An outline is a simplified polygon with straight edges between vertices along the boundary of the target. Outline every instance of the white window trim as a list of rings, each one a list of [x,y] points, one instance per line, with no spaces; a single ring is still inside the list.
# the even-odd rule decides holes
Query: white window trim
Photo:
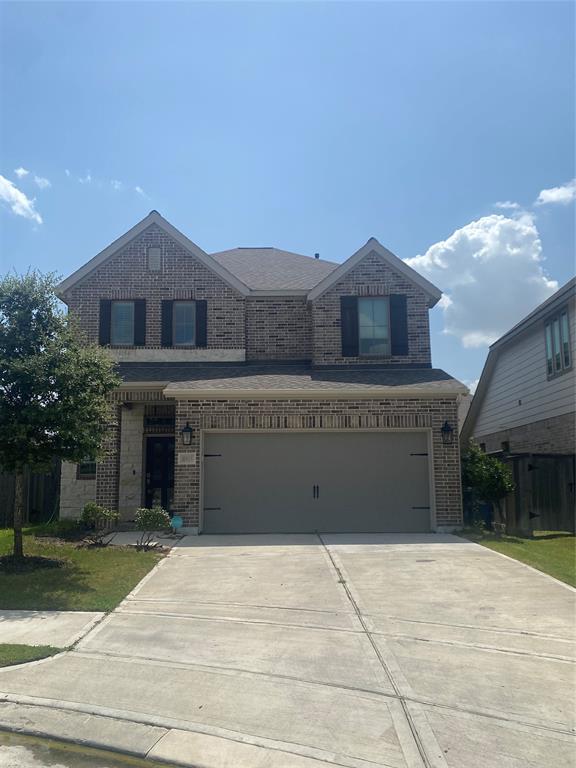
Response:
[[[386,359],[391,357],[391,329],[390,306],[390,301],[389,296],[359,296],[357,305],[358,319],[358,356],[365,359]],[[363,301],[372,301],[377,300],[386,302],[387,314],[387,320],[388,336],[387,340],[388,348],[388,352],[383,354],[361,353],[361,343],[362,339],[361,335],[360,314],[360,302]]]
[[[548,380],[556,378],[571,370],[573,366],[573,359],[570,341],[570,326],[569,311],[567,306],[560,309],[552,315],[546,318],[544,325],[544,336],[546,367],[546,374]],[[560,348],[559,352],[560,356],[560,369],[556,370],[554,331],[554,323],[558,321]],[[548,372],[548,333],[550,334],[552,361],[552,372]],[[563,336],[562,321],[563,315],[566,315],[566,321],[568,338],[564,340]],[[568,364],[565,363],[563,345],[567,340],[569,359]]]
[[[126,299],[119,300],[112,300],[110,312],[110,345],[117,348],[122,347],[130,347],[134,346],[135,334],[135,304],[134,300]],[[132,304],[132,340],[129,342],[118,342],[114,340],[114,306],[118,304]]]
[[[173,348],[195,348],[196,346],[197,333],[196,314],[196,300],[174,300],[172,304],[172,344]],[[176,305],[189,304],[193,305],[194,319],[194,333],[192,342],[180,343],[176,341],[176,324],[175,320],[176,310]]]

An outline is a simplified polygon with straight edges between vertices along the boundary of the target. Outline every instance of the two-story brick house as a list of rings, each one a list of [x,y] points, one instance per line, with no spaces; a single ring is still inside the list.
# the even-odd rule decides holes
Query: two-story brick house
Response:
[[[153,210],[146,218],[60,284],[58,293],[90,338],[107,347],[117,362],[123,383],[113,395],[115,418],[110,427],[104,460],[62,467],[61,516],[77,516],[88,499],[119,510],[122,520],[132,520],[136,507],[158,503],[183,516],[186,528],[199,532],[426,531],[458,528],[461,520],[457,402],[467,388],[442,371],[432,368],[428,314],[442,293],[372,238],[342,265],[270,248],[240,248],[208,255]]]

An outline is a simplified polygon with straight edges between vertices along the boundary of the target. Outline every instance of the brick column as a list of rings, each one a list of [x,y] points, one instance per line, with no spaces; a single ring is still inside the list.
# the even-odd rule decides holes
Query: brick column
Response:
[[[120,438],[122,406],[114,406],[112,412],[107,434],[104,440],[104,454],[97,464],[96,471],[96,502],[109,509],[118,510],[119,492],[120,446]]]
[[[187,528],[199,526],[199,498],[201,463],[200,448],[200,420],[198,403],[190,401],[176,401],[175,433],[174,501],[173,509],[175,514],[181,515]],[[193,431],[191,446],[183,446],[182,441],[181,430],[188,422]]]
[[[431,409],[432,415],[432,432],[434,461],[436,520],[437,526],[440,530],[458,528],[462,527],[462,499],[458,426],[458,407],[456,401],[452,400],[436,401]],[[454,428],[453,441],[450,445],[444,445],[442,439],[441,428],[445,420]]]

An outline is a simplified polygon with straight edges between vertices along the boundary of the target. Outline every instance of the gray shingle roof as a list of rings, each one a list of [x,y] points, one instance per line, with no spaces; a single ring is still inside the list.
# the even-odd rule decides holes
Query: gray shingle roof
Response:
[[[218,262],[253,290],[309,290],[340,265],[336,263],[270,247],[271,248],[238,248],[209,254]]]
[[[228,390],[244,391],[273,390],[289,391],[298,390],[347,391],[366,391],[388,387],[411,387],[418,390],[425,389],[431,392],[437,391],[458,393],[466,391],[464,385],[440,369],[403,369],[399,370],[385,369],[315,369],[305,365],[269,365],[205,366],[165,363],[156,364],[138,363],[119,364],[119,372],[125,382],[154,382],[169,383],[168,391],[176,394],[180,390],[216,390],[224,393]]]

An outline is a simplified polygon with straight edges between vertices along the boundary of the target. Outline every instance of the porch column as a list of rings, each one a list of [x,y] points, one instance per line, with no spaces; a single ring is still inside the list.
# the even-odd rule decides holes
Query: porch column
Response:
[[[114,406],[103,446],[104,454],[97,464],[96,469],[96,503],[109,509],[117,511],[119,499],[120,442],[120,437],[122,414],[122,405]]]
[[[134,521],[136,509],[143,506],[142,500],[143,480],[142,474],[143,462],[143,442],[144,404],[131,403],[129,407],[125,407],[123,411],[120,432],[119,500],[118,510],[122,521]]]
[[[174,514],[182,515],[185,528],[198,529],[200,512],[199,505],[201,461],[200,450],[200,421],[198,403],[190,401],[176,401],[175,438],[174,495]],[[181,431],[188,424],[193,430],[191,445],[187,446],[183,445]]]

